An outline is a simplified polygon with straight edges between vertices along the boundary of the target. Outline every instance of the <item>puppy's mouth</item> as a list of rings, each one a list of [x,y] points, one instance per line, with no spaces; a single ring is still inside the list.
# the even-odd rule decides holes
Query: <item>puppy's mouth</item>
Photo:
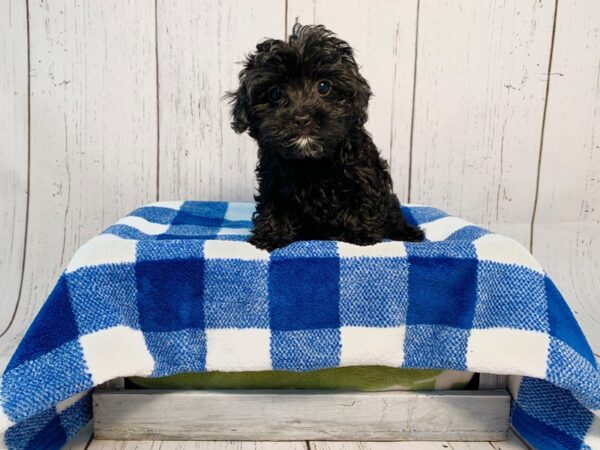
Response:
[[[304,135],[294,139],[293,144],[297,147],[301,149],[305,149],[315,145],[316,144],[316,140],[310,136]]]
[[[317,139],[309,135],[304,134],[290,139],[285,146],[286,148],[285,157],[289,159],[297,159],[320,158],[324,157],[322,143]]]

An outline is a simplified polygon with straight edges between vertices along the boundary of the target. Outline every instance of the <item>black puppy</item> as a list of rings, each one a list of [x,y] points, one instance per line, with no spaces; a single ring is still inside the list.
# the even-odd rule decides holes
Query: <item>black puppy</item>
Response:
[[[259,143],[257,173],[258,178],[257,209],[253,219],[254,226],[250,242],[260,248],[272,250],[298,240],[339,240],[361,245],[375,244],[386,238],[394,240],[422,241],[423,231],[407,224],[402,215],[399,202],[392,190],[392,183],[388,168],[364,127],[371,90],[366,80],[361,76],[351,47],[322,26],[302,26],[296,23],[288,42],[269,39],[258,44],[255,53],[249,55],[239,76],[240,85],[237,91],[228,93],[232,100],[232,128],[239,133],[247,131]]]

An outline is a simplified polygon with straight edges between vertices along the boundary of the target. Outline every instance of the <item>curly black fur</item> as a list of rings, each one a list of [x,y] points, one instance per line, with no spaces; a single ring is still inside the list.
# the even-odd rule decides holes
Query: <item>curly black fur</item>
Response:
[[[423,239],[423,231],[407,224],[402,215],[399,202],[392,190],[392,182],[387,166],[364,127],[371,90],[367,82],[360,74],[351,47],[322,26],[303,26],[296,24],[288,42],[269,39],[258,44],[255,53],[249,55],[239,76],[240,86],[235,92],[228,93],[232,100],[232,128],[239,133],[247,131],[259,143],[257,173],[258,178],[257,209],[253,219],[254,226],[250,242],[260,248],[272,250],[299,239],[339,240],[362,245],[374,244],[386,238],[394,240],[419,241]]]

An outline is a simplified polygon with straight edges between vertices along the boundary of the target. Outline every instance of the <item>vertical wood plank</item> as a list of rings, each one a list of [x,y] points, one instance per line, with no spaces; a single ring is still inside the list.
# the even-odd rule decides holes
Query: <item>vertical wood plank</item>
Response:
[[[420,2],[414,122],[411,201],[431,204],[515,238],[525,245],[529,244],[530,223],[535,195],[535,175],[537,168],[553,18],[554,0],[505,0],[497,2],[476,2],[464,0],[448,0],[441,2]]]
[[[296,21],[305,24],[322,24],[333,31],[342,39],[348,41],[355,51],[355,56],[364,76],[369,82],[374,94],[369,107],[369,120],[366,125],[382,155],[390,164],[394,187],[401,201],[406,201],[408,192],[410,139],[416,30],[417,0],[399,2],[392,0],[373,2],[358,0],[338,0],[332,1],[316,0],[309,2],[302,0],[288,0],[288,32]]]
[[[0,237],[0,315],[0,336],[6,330],[10,323],[18,301],[25,247],[25,237],[27,205],[28,159],[28,65],[27,40],[27,15],[25,2],[17,0],[9,0],[0,3],[0,82]]]
[[[242,66],[238,64],[264,37],[283,38],[285,17],[284,2],[277,0],[254,2],[235,0],[225,2],[214,0],[200,2],[192,1],[158,0],[158,37],[160,126],[160,199],[251,200],[254,192],[254,171],[256,163],[256,144],[245,134],[238,137],[230,127],[229,105],[222,97],[226,91],[237,89],[237,75]]]
[[[29,324],[76,248],[131,209],[156,198],[156,96],[154,32],[154,9],[144,0],[115,0],[101,1],[52,0],[30,3],[29,18],[30,27],[31,93],[31,178],[30,209],[24,286],[14,328],[6,337],[11,344],[17,341],[20,333]],[[4,354],[11,351],[4,342],[0,347]]]
[[[600,353],[600,90],[600,3],[594,0],[560,1],[557,13],[553,56],[539,180],[539,191],[533,231],[533,251],[555,281],[574,311],[596,354]]]

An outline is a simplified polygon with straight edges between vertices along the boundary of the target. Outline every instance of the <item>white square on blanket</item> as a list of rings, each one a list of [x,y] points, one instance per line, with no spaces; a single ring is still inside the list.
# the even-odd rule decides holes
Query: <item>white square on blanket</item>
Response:
[[[354,327],[349,326],[341,328],[341,351],[340,366],[365,365],[384,365],[392,367],[400,367],[404,361],[404,342],[406,331],[406,327],[375,328],[376,327]]]
[[[85,361],[94,384],[99,384],[117,377],[133,375],[142,376],[150,375],[154,369],[154,360],[148,349],[142,332],[125,326],[116,326],[85,335],[79,338],[83,351]]]
[[[230,221],[250,221],[255,210],[255,204],[250,202],[246,203],[242,202],[230,202],[228,204],[224,219]]]
[[[72,272],[82,267],[94,266],[104,264],[109,264],[132,263],[136,261],[136,240],[123,239],[113,235],[107,234],[97,236],[92,239],[79,248],[69,263],[66,269],[67,272]]]
[[[0,430],[4,430],[7,429],[13,425],[14,425],[14,422],[10,419],[8,417],[4,412],[2,407],[0,404]],[[3,443],[2,438],[2,434],[0,431],[0,445]]]
[[[473,329],[469,335],[466,362],[468,371],[502,374],[523,375],[540,378],[544,378],[546,374],[550,339],[546,333],[535,331],[506,328],[495,328],[491,329]]]
[[[430,241],[442,241],[446,239],[451,235],[462,228],[473,225],[472,223],[456,217],[448,216],[421,225],[426,237]]]
[[[272,366],[270,351],[270,330],[257,328],[239,329],[206,329],[206,338],[207,351],[206,358],[206,370],[235,371],[270,370]]]
[[[479,260],[485,260],[507,264],[513,264],[523,266],[540,273],[544,273],[543,269],[537,261],[525,247],[513,239],[496,234],[487,234],[478,239],[473,242]]]
[[[146,234],[151,235],[155,235],[164,234],[169,229],[170,225],[151,222],[141,217],[133,216],[126,216],[115,223],[117,224],[126,225],[134,228]]]
[[[86,395],[89,391],[84,391],[82,392],[74,395],[56,404],[56,409],[57,413],[60,413],[67,409],[76,403]]]
[[[249,235],[251,234],[251,230],[247,228],[237,228],[224,227],[220,228],[217,234],[220,236],[233,235]]]
[[[339,256],[343,258],[358,257],[406,257],[407,255],[406,248],[403,242],[397,241],[387,241],[379,243],[373,245],[363,246],[348,243],[339,241],[337,244]]]
[[[180,210],[184,202],[185,201],[159,201],[161,202],[156,202],[146,205],[146,207],[159,207],[163,208],[176,210]]]
[[[265,250],[258,249],[258,248],[247,242],[239,241],[215,240],[206,240],[204,247],[204,255],[206,259],[227,259],[250,260],[269,260],[269,253]]]

